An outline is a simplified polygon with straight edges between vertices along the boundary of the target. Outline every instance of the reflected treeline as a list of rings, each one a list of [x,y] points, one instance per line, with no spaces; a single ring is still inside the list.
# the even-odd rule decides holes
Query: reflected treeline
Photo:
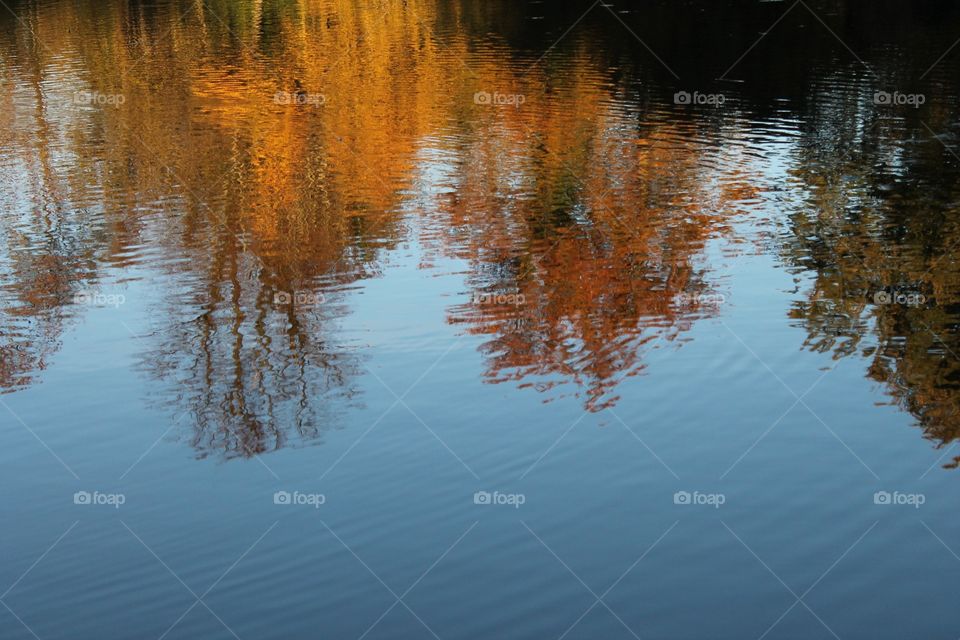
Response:
[[[813,277],[804,299],[794,303],[791,313],[808,331],[806,347],[838,356],[860,355],[869,361],[867,375],[881,384],[896,404],[916,417],[928,438],[945,448],[960,436],[960,272],[955,257],[960,246],[960,165],[941,141],[923,133],[921,125],[896,118],[875,118],[856,131],[838,131],[808,132],[798,150],[791,190],[796,198],[783,241],[786,259],[801,275]],[[845,117],[834,106],[824,106],[821,117],[827,122]],[[949,125],[933,113],[926,125],[942,131]],[[949,466],[958,466],[958,457]]]
[[[294,11],[278,28],[292,31],[272,66],[258,49],[265,3],[225,3],[216,8],[190,2],[159,7],[124,3],[47,3],[20,7],[26,24],[4,42],[6,88],[15,126],[48,134],[11,141],[9,164],[31,182],[7,184],[4,203],[14,211],[5,220],[3,261],[6,289],[21,300],[5,303],[3,385],[24,384],[56,346],[60,316],[85,311],[72,304],[74,294],[123,277],[158,285],[150,297],[151,329],[136,337],[143,346],[142,368],[159,383],[154,400],[170,406],[201,455],[247,456],[312,439],[336,423],[335,413],[356,397],[355,382],[362,366],[356,350],[339,342],[335,326],[347,312],[340,299],[353,283],[378,274],[378,254],[395,244],[400,228],[396,210],[404,167],[401,153],[394,168],[350,150],[357,144],[381,148],[384,140],[399,139],[407,122],[384,127],[384,113],[359,114],[345,103],[321,113],[295,100],[277,100],[278,91],[296,95],[310,87],[335,83],[325,73],[360,76],[365,63],[357,58],[328,70],[299,45],[317,42],[302,33],[306,13]],[[325,47],[347,49],[344,43],[328,42]],[[20,326],[36,327],[32,338]],[[30,82],[43,87],[29,94]]]
[[[72,303],[75,293],[126,278],[149,283],[152,329],[141,333],[142,367],[158,385],[154,397],[182,418],[200,455],[246,456],[315,439],[354,401],[364,362],[339,328],[349,317],[348,292],[381,272],[385,253],[412,238],[432,257],[454,257],[469,265],[465,297],[447,310],[450,323],[484,338],[482,350],[488,380],[577,394],[591,411],[612,405],[622,379],[643,371],[646,351],[682,336],[698,319],[715,314],[724,286],[712,269],[711,240],[730,234],[732,222],[775,206],[788,220],[782,252],[791,267],[815,280],[810,297],[791,311],[809,331],[808,346],[840,355],[864,353],[873,360],[870,371],[939,443],[954,438],[958,401],[953,260],[958,163],[930,131],[955,142],[956,64],[948,59],[921,83],[923,71],[954,42],[944,17],[957,15],[950,2],[917,2],[890,22],[891,2],[809,2],[829,29],[801,5],[735,69],[729,68],[787,8],[784,3],[663,1],[598,5],[566,38],[559,39],[587,8],[575,3],[408,0],[171,0],[158,2],[20,1],[11,4],[19,19],[0,14],[0,125],[2,230],[0,308],[0,390],[20,387],[48,363],[70,318],[85,310]],[[922,110],[877,109],[873,91],[916,88],[927,92]],[[677,90],[721,91],[730,98],[726,108],[677,107],[671,100]],[[923,294],[920,305],[873,304],[877,291]],[[626,22],[667,64],[660,64],[618,20]],[[863,55],[861,64],[836,37]]]
[[[450,309],[450,321],[486,338],[483,348],[489,382],[513,381],[545,391],[560,387],[583,398],[587,410],[598,411],[615,404],[618,383],[644,370],[643,355],[649,349],[680,338],[697,319],[717,313],[721,294],[704,253],[709,239],[719,236],[757,195],[749,177],[749,164],[736,148],[721,151],[709,143],[717,132],[703,135],[649,112],[643,127],[637,127],[634,96],[608,93],[596,79],[599,72],[584,53],[568,62],[579,70],[573,83],[555,87],[551,95],[530,94],[522,109],[498,110],[479,116],[477,126],[453,152],[456,159],[442,182],[446,193],[436,204],[438,218],[427,234],[454,256],[470,262],[468,302]],[[548,78],[529,81],[532,92]]]

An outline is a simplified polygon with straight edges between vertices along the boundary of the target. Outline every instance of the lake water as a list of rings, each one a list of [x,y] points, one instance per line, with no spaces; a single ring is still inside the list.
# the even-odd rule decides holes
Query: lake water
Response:
[[[685,0],[611,3],[485,0],[3,0],[0,12],[0,637],[6,639],[271,639],[956,638],[960,633],[960,520],[957,516],[960,389],[960,8],[953,2]]]

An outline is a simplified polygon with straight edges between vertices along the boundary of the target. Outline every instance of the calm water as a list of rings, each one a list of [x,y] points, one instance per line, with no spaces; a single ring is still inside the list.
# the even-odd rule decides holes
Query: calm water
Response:
[[[0,637],[7,639],[532,638],[944,638],[960,636],[960,519],[957,514],[960,407],[960,55],[960,9],[954,3],[675,1],[594,3],[480,0],[5,1],[0,19]]]

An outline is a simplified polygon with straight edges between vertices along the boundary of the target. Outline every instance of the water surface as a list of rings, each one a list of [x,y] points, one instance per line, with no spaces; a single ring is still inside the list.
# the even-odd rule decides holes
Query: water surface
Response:
[[[153,2],[10,0],[0,10],[0,221],[1,629],[9,639],[178,638],[956,638],[958,624],[953,587],[960,578],[960,523],[955,515],[960,415],[960,47],[960,11],[950,3],[683,1],[592,3],[402,0],[157,0]]]

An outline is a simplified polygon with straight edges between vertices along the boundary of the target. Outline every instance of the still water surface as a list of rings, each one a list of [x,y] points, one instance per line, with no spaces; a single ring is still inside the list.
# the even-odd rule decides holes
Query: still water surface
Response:
[[[0,636],[13,639],[188,638],[956,638],[960,521],[956,516],[960,422],[960,54],[960,12],[948,2],[509,2],[469,0],[159,0],[152,2],[10,1],[0,12],[0,530]]]

